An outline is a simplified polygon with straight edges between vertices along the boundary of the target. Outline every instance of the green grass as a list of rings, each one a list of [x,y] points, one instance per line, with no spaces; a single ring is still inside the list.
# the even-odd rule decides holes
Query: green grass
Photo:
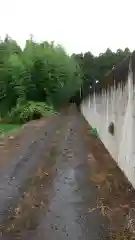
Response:
[[[20,127],[20,125],[10,124],[0,124],[0,137],[2,134],[2,136],[13,132],[19,129]]]

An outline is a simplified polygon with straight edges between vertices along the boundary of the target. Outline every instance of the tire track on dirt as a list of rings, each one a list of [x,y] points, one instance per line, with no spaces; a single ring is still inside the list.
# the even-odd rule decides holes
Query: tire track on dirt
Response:
[[[57,174],[57,170],[54,165],[55,165],[56,155],[60,153],[58,147],[63,140],[63,132],[64,134],[66,124],[68,124],[68,119],[63,114],[60,118],[59,126],[58,126],[56,131],[51,139],[49,139],[49,147],[47,152],[43,151],[42,156],[42,161],[39,161],[39,163],[38,167],[35,172],[28,180],[28,185],[25,189],[23,196],[18,203],[15,208],[12,209],[12,214],[11,212],[9,217],[10,217],[8,221],[5,221],[5,223],[1,228],[2,239],[20,239],[20,233],[25,230],[27,229],[31,229],[35,226],[37,225],[38,217],[38,216],[41,210],[42,212],[45,206],[46,208],[47,202],[47,196],[44,191],[44,187],[49,190],[51,184],[51,180],[52,176]]]
[[[19,199],[22,195],[25,190],[26,185],[26,181],[29,176],[32,176],[38,167],[42,162],[44,158],[43,157],[44,153],[48,154],[48,153],[50,149],[50,143],[53,139],[56,132],[61,127],[62,119],[64,120],[65,119],[63,114],[60,115],[62,116],[56,116],[46,123],[44,127],[39,131],[39,135],[26,150],[20,158],[17,158],[12,161],[9,162],[11,163],[4,168],[0,169],[0,220],[0,224],[2,224],[8,217],[8,216],[12,211],[16,205]]]

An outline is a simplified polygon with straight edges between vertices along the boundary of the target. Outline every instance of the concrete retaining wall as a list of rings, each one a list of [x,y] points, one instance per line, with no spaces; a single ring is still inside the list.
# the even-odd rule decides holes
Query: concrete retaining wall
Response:
[[[120,82],[116,90],[115,85],[113,85],[109,91],[102,90],[101,94],[94,93],[93,95],[89,96],[82,102],[81,107],[81,111],[84,116],[88,122],[92,127],[96,127],[100,138],[103,143],[119,166],[124,172],[127,177],[135,189],[135,99],[134,92],[135,88],[133,82],[133,75],[131,69],[129,72],[127,81],[124,87],[123,87]],[[111,122],[115,123],[114,124],[114,136],[108,131],[108,127]]]

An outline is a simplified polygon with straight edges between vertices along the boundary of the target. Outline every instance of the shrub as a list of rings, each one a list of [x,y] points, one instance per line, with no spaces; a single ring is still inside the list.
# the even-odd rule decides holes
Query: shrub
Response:
[[[27,122],[28,121],[38,119],[44,116],[49,116],[47,115],[55,114],[54,110],[52,106],[49,106],[42,102],[34,102],[30,101],[23,105],[18,105],[14,108],[11,111],[8,115],[8,118],[10,122],[23,124]]]

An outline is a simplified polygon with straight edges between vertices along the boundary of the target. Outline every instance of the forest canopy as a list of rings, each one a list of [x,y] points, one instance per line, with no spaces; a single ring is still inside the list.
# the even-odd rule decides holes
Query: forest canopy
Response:
[[[46,41],[39,43],[34,42],[32,39],[27,40],[25,46],[23,50],[19,47],[16,41],[6,36],[5,40],[0,42],[0,109],[1,115],[5,115],[6,113],[15,112],[14,107],[18,109],[24,105],[28,102],[32,103],[33,102],[42,102],[50,106],[59,106],[62,104],[66,103],[75,92],[78,91],[81,85],[80,69],[79,65],[73,56],[69,56],[65,51],[62,46],[53,44],[53,42],[49,43]]]
[[[118,49],[115,53],[108,49],[103,53],[99,54],[99,56],[95,56],[90,52],[68,55],[61,45],[57,45],[52,42],[43,41],[39,43],[34,42],[32,38],[26,41],[24,49],[22,50],[16,41],[7,36],[5,39],[0,41],[0,111],[1,117],[6,116],[10,119],[13,119],[19,121],[21,115],[22,123],[32,118],[33,111],[37,113],[39,111],[49,109],[53,109],[66,103],[79,92],[81,87],[87,87],[98,79],[99,83],[103,81],[104,75],[118,63],[131,54],[128,48],[124,50]],[[31,111],[31,115],[29,117],[29,111]],[[30,109],[27,112],[26,109]]]
[[[78,63],[81,69],[84,87],[84,89],[86,85],[87,87],[91,85],[91,86],[95,85],[96,81],[97,81],[102,84],[103,81],[106,74],[114,68],[126,58],[130,56],[131,54],[130,50],[127,48],[124,49],[126,50],[119,49],[115,52],[112,52],[109,48],[103,53],[99,54],[99,56],[95,56],[90,52],[83,53],[77,54],[73,54],[74,57]]]

